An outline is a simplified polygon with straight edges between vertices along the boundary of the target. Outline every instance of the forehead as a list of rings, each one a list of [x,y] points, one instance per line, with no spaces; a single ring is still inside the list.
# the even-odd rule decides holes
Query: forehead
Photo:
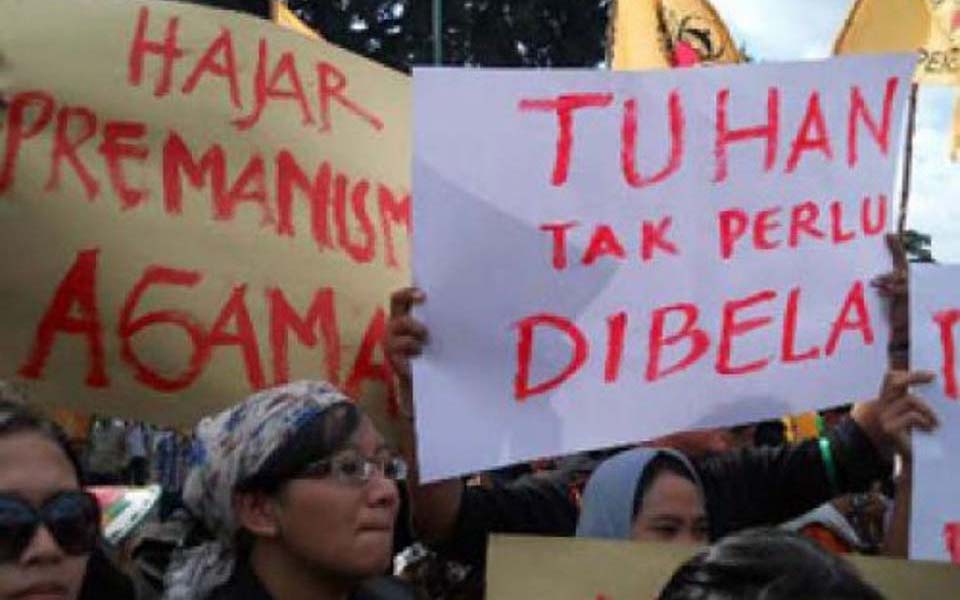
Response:
[[[366,454],[372,454],[383,448],[385,444],[384,440],[368,417],[365,414],[361,419],[360,423],[350,440],[350,445],[356,448]]]
[[[54,442],[41,434],[34,432],[19,432],[0,436],[0,492],[14,493],[38,504],[57,491],[79,488],[79,484],[74,468],[61,448]]]
[[[687,517],[696,517],[705,516],[705,512],[702,495],[694,483],[687,479],[671,472],[661,472],[654,480],[643,497],[641,512],[648,515],[675,515]]]

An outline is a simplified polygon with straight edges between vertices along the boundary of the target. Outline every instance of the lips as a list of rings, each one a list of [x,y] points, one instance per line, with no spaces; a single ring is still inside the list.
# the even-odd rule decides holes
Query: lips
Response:
[[[39,583],[26,588],[14,594],[12,597],[18,600],[33,600],[63,598],[67,596],[67,590],[63,585],[55,583]]]

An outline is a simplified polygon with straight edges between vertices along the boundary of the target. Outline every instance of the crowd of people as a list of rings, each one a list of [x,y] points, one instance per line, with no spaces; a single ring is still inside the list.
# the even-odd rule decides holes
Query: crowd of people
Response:
[[[0,599],[49,598],[292,599],[462,598],[481,597],[487,539],[496,532],[711,545],[681,566],[663,590],[660,598],[881,598],[840,556],[845,551],[906,557],[911,475],[910,431],[935,429],[937,418],[910,387],[932,381],[931,373],[907,371],[904,354],[906,279],[903,255],[895,245],[895,270],[875,282],[879,291],[890,299],[893,337],[890,368],[875,399],[855,403],[817,438],[774,444],[727,429],[680,433],[630,446],[552,459],[468,477],[422,484],[417,479],[410,361],[430,342],[426,327],[412,316],[411,308],[427,298],[412,287],[393,293],[386,348],[398,382],[402,411],[399,446],[390,446],[358,405],[325,381],[299,381],[259,392],[200,422],[191,439],[189,465],[174,510],[152,519],[174,533],[160,552],[120,553],[103,542],[99,509],[75,447],[55,422],[32,411],[28,402],[11,398],[0,403]],[[147,431],[135,423],[113,433],[136,449],[145,444]],[[139,484],[151,470],[127,461],[122,471]],[[158,531],[147,526],[140,531],[141,542]]]

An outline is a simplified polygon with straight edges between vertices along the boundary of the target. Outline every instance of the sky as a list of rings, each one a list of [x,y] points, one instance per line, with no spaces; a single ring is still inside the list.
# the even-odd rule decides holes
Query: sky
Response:
[[[938,262],[960,263],[960,163],[952,163],[949,158],[949,136],[955,91],[950,88],[934,86],[922,86],[918,98],[911,191],[907,227],[933,236],[933,255]],[[712,0],[713,5],[721,15],[738,44],[745,44],[747,50],[755,59],[768,61],[816,59],[829,57],[834,39],[842,26],[853,0]]]

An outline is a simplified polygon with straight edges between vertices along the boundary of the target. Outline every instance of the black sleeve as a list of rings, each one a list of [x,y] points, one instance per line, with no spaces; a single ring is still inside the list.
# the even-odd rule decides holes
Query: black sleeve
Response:
[[[492,533],[512,533],[554,536],[571,536],[575,533],[578,511],[575,501],[563,479],[533,475],[523,477],[509,484],[490,487],[468,486],[464,489],[454,531],[450,538],[436,549],[447,558],[472,565],[480,566],[484,564],[488,537]]]
[[[875,481],[889,475],[890,465],[879,455],[866,435],[852,419],[846,418],[828,433],[836,474],[836,489],[832,486],[817,439],[775,448],[753,448],[708,458],[698,462],[697,467],[702,479],[713,540],[743,528],[782,523],[815,508],[839,494],[863,491]]]

